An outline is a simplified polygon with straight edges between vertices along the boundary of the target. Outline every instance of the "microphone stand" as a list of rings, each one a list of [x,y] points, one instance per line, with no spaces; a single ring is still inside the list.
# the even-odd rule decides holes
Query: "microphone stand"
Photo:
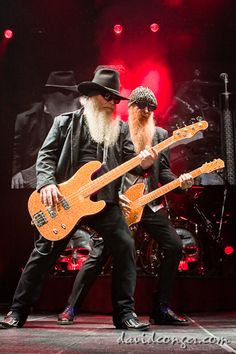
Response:
[[[229,81],[228,80],[228,75],[225,73],[221,73],[220,78],[224,80],[225,90],[222,94],[224,98],[224,108],[222,113],[222,117],[223,133],[222,131],[224,150],[224,157],[226,165],[226,179],[229,184],[232,185],[236,184],[236,175],[235,168],[236,170],[235,161],[234,141],[233,126],[233,121],[231,112],[229,106],[229,99],[230,93],[227,86]]]
[[[211,264],[210,265],[210,268],[206,270],[206,274],[210,276],[212,275],[213,276],[217,275],[221,273],[222,263],[222,250],[220,246],[221,236],[221,226],[218,233],[218,235],[215,234],[214,229],[212,222],[208,219],[204,213],[200,208],[196,200],[198,197],[197,193],[196,195],[191,198],[192,202],[193,209],[195,210],[200,217],[205,227],[206,234],[210,236],[210,239],[214,242],[208,244],[208,252],[207,263]],[[224,207],[222,209],[220,225],[222,225],[224,211]],[[223,206],[226,204],[225,203],[225,198],[224,201]]]

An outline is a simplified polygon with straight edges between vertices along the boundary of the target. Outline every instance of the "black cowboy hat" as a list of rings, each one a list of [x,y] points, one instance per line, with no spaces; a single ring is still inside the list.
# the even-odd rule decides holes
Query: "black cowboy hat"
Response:
[[[119,72],[111,68],[107,67],[98,67],[95,72],[94,79],[93,77],[92,81],[87,81],[83,82],[78,85],[78,90],[83,94],[87,96],[90,96],[91,94],[98,93],[104,93],[108,92],[112,94],[115,98],[122,100],[128,100],[128,98],[121,96],[119,90],[120,92],[120,85]]]
[[[75,76],[73,71],[52,71],[49,75],[48,79],[44,87],[45,91],[52,88],[65,90],[72,91],[78,93],[78,87],[76,81]]]

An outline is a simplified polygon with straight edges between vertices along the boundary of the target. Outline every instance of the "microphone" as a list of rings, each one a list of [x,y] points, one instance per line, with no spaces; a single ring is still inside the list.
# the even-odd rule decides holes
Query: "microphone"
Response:
[[[228,83],[229,82],[228,75],[227,73],[222,73],[218,76],[226,83]]]

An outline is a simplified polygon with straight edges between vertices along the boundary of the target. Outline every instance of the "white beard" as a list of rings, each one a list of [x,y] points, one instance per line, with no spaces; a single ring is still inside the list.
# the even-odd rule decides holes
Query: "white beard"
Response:
[[[89,131],[92,138],[95,142],[100,144],[104,143],[104,146],[108,147],[112,146],[116,143],[119,136],[120,130],[120,121],[119,117],[114,115],[112,111],[107,111],[104,109],[99,109],[96,103],[93,99],[93,97],[88,98],[90,99],[83,100],[84,112]]]
[[[141,151],[145,149],[146,145],[152,146],[152,141],[155,131],[155,124],[153,116],[153,112],[147,119],[140,114],[131,111],[130,110],[128,119],[130,130],[131,139],[134,145],[135,151],[136,153],[140,153]]]

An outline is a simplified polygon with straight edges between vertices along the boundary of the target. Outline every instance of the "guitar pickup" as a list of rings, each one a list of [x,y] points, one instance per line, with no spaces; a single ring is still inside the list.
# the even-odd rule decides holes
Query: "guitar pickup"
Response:
[[[63,208],[66,210],[70,209],[70,205],[69,204],[65,198],[63,198],[60,202]]]
[[[37,212],[37,213],[33,215],[33,220],[35,224],[39,227],[40,227],[46,224],[47,222],[48,224],[48,221],[44,213],[42,212],[44,211],[41,211]]]
[[[57,215],[57,213],[54,207],[51,206],[47,208],[47,210],[51,218],[55,218]]]

